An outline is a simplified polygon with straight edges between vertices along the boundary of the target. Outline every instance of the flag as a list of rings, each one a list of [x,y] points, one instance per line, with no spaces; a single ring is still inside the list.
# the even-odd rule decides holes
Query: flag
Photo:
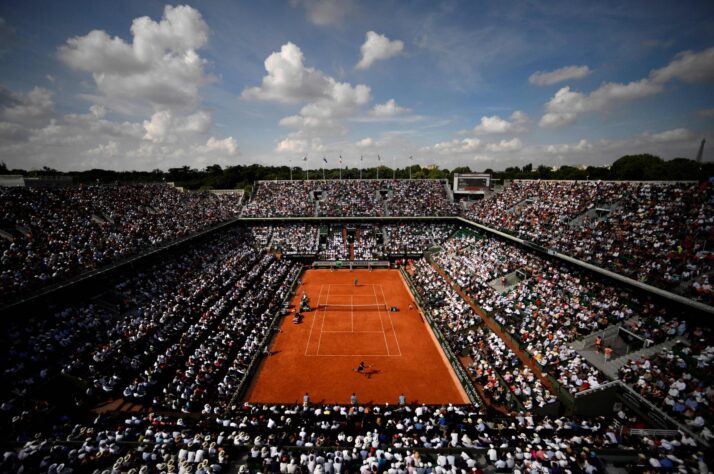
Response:
[[[379,154],[378,157],[378,161],[381,161],[381,158]]]
[[[303,161],[308,161],[306,160],[308,159],[306,155],[303,159]]]
[[[411,156],[410,155],[409,160],[413,160],[413,156]]]
[[[328,163],[327,159],[323,156],[323,161],[327,164]]]
[[[342,156],[340,154],[339,156],[339,163],[342,164],[343,162]]]
[[[360,159],[360,161],[363,161],[363,157],[361,154]]]

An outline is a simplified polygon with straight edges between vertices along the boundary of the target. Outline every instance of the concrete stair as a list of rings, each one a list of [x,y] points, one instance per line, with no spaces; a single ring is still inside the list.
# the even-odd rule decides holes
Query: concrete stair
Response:
[[[647,357],[674,346],[677,342],[686,342],[686,339],[682,337],[676,337],[662,343],[638,350],[610,360],[606,362],[602,353],[598,353],[593,349],[582,349],[577,351],[580,355],[609,378],[613,380],[618,379],[618,370],[631,360],[635,360],[641,357]]]

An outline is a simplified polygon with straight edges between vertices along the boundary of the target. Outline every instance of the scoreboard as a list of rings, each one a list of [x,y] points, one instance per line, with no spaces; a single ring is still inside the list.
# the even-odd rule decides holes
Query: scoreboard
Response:
[[[476,174],[478,173],[460,174],[458,173],[454,175],[454,182],[453,189],[455,194],[484,194],[486,190],[490,188],[491,180],[491,174]]]

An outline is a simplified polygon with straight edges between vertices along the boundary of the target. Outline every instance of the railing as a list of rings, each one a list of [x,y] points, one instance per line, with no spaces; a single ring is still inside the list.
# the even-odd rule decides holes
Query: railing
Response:
[[[700,443],[708,447],[711,445],[708,442],[693,432],[686,426],[671,417],[664,412],[657,406],[652,403],[637,392],[633,388],[619,380],[615,380],[612,384],[618,384],[620,389],[624,391],[627,396],[621,397],[627,402],[636,403],[641,411],[645,411],[650,417],[654,414],[663,422],[671,426],[677,426],[679,430],[684,431]]]
[[[604,384],[582,391],[575,393],[574,397],[577,399],[598,392],[608,389],[612,388],[616,388],[619,382],[620,381],[611,381]]]
[[[678,436],[680,432],[677,430],[653,429],[630,429],[628,434],[636,436],[647,437],[653,436],[656,437],[674,437]]]

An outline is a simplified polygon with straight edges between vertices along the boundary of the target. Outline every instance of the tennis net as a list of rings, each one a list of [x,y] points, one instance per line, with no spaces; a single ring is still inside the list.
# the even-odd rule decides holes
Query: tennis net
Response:
[[[388,311],[388,308],[386,304],[359,304],[355,305],[345,304],[319,304],[317,307],[318,310],[341,311]]]

